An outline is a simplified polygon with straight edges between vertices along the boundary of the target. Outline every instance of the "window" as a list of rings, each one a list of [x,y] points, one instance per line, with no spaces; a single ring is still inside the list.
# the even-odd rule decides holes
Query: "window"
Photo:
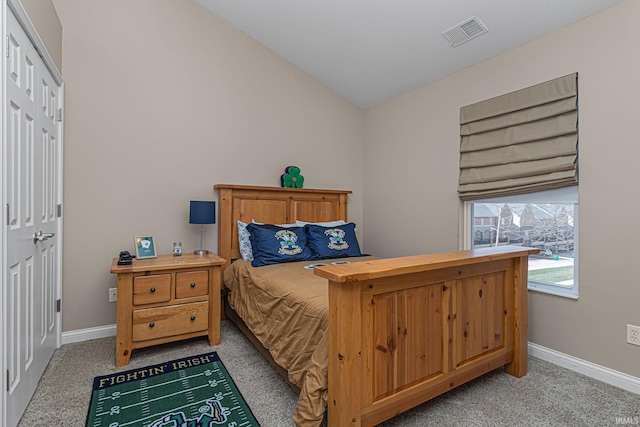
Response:
[[[578,299],[578,186],[559,189],[535,193],[471,201],[465,203],[465,208],[470,219],[466,224],[468,240],[467,247],[474,248],[505,245],[527,246],[540,249],[540,253],[529,257],[528,289]]]
[[[458,192],[464,203],[464,248],[506,245],[519,245],[541,249],[539,254],[530,256],[528,289],[574,298],[578,297],[578,73],[568,75],[460,108],[460,170]]]

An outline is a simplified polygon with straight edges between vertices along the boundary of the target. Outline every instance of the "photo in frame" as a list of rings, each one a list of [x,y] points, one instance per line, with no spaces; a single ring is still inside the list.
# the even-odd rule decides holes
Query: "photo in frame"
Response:
[[[153,258],[157,257],[155,245],[153,237],[149,236],[135,236],[134,240],[135,240],[136,255],[137,259]]]

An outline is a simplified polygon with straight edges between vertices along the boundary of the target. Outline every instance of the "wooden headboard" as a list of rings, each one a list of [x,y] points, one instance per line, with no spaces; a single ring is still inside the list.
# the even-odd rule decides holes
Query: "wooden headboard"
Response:
[[[218,191],[219,214],[218,229],[218,255],[228,261],[223,268],[230,264],[232,260],[240,258],[238,239],[237,220],[248,223],[253,220],[264,223],[281,224],[293,223],[297,220],[309,222],[329,221],[341,219],[347,221],[347,196],[351,191],[345,190],[299,189],[275,187],[218,184],[213,187]]]

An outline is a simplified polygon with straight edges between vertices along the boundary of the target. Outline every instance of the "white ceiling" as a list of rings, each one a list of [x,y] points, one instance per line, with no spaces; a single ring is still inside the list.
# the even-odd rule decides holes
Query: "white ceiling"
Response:
[[[261,43],[316,79],[362,108],[367,108],[522,44],[555,29],[577,21],[613,5],[622,0],[195,0],[237,29]],[[455,48],[440,33],[473,16],[477,17],[490,31]]]

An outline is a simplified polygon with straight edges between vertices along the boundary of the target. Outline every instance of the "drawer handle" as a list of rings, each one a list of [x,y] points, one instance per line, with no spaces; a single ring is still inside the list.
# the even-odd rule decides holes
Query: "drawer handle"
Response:
[[[191,316],[191,320],[194,321],[196,318],[196,316]]]
[[[157,288],[153,287],[151,289],[150,287],[150,292],[153,293],[157,290],[155,289]]]
[[[149,322],[149,327],[152,328],[156,325],[154,324],[156,323],[152,322],[150,324]]]
[[[195,288],[196,284],[195,282],[192,282],[190,286],[192,287],[190,288]]]

